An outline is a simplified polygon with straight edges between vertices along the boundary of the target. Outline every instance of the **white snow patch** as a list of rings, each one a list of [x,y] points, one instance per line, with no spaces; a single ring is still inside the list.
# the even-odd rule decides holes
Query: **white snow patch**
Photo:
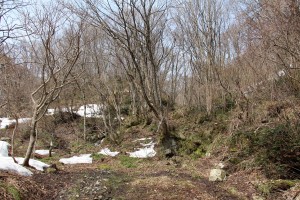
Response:
[[[99,118],[102,117],[103,106],[95,104],[87,104],[86,107],[86,117],[90,118],[91,117]],[[78,109],[77,114],[83,117],[84,115],[84,106],[82,106]]]
[[[22,166],[14,162],[13,158],[9,157],[0,157],[0,170],[3,170],[11,172],[16,173],[23,176],[31,176],[33,173],[29,170]]]
[[[8,157],[8,150],[9,146],[11,146],[9,143],[4,141],[0,141],[0,157]]]
[[[148,146],[150,143],[145,145],[147,146],[149,147],[141,148],[138,150],[134,152],[126,152],[131,156],[129,157],[144,158],[154,157],[156,155],[156,151],[154,149],[155,142],[154,144],[152,141],[150,146]]]
[[[0,129],[3,129],[12,124],[16,123],[16,120],[14,119],[4,118],[0,118]],[[32,119],[30,118],[20,118],[19,120],[18,118],[18,123],[25,123],[30,121]]]
[[[51,166],[47,164],[37,160],[31,159],[29,161],[29,165],[36,169],[40,171],[44,171],[44,168],[47,168]],[[16,160],[19,164],[23,164],[24,160],[24,158],[18,157],[15,158]]]
[[[43,156],[45,155],[49,155],[49,150],[35,150],[35,153]],[[52,153],[54,153],[53,151]]]
[[[46,111],[45,115],[54,115],[56,113],[56,109],[47,109],[47,113]]]
[[[92,159],[91,154],[83,154],[79,156],[75,156],[68,158],[63,158],[58,161],[65,164],[79,164],[88,163],[92,163]]]
[[[114,157],[115,156],[119,154],[119,152],[113,152],[109,150],[111,149],[106,148],[102,149],[99,153],[98,151],[98,154],[101,154]]]
[[[50,116],[48,115],[53,115],[57,113],[59,113],[59,111],[64,112],[69,112],[71,111],[72,113],[75,108],[74,107],[70,107],[68,108],[64,107],[62,108],[58,109],[60,108],[54,108],[56,109],[50,108],[46,110],[48,111],[44,114],[46,115]]]

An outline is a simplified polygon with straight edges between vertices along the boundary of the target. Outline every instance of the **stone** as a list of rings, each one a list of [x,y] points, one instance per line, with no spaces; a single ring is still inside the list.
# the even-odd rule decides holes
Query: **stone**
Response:
[[[222,169],[212,169],[210,172],[209,181],[214,181],[212,182],[219,181],[224,181],[226,177],[226,172]]]
[[[167,157],[171,155],[172,155],[172,150],[170,149],[166,149],[165,152],[165,156],[167,156]]]
[[[265,198],[260,196],[253,195],[252,198],[254,200],[265,200]]]

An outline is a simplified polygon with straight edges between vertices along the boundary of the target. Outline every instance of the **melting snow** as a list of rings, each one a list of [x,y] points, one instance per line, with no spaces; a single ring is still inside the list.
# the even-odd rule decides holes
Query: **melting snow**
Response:
[[[5,170],[7,171],[16,173],[23,176],[31,176],[33,173],[29,170],[22,166],[14,162],[13,158],[9,157],[0,157],[0,170]]]
[[[119,152],[113,152],[109,150],[111,149],[106,148],[102,149],[99,153],[98,151],[98,154],[101,154],[114,157],[115,156],[119,154]]]
[[[142,148],[140,148],[140,149],[134,152],[126,152],[131,156],[129,157],[143,158],[154,157],[156,154],[156,150],[155,152],[154,147],[155,143],[151,142],[148,144],[142,144],[146,147]]]
[[[95,104],[87,104],[86,107],[86,117],[95,117],[99,118],[102,117],[102,113],[101,115],[103,108],[103,106]],[[84,115],[84,106],[82,106],[78,109],[77,114],[83,117]]]
[[[88,163],[92,163],[92,159],[91,154],[83,154],[79,156],[74,156],[70,158],[63,158],[58,161],[65,164],[79,164]]]
[[[49,155],[49,150],[35,150],[35,153],[43,156],[45,155]],[[52,153],[54,153],[53,151]]]
[[[2,141],[0,141],[0,170],[4,170],[16,173],[20,175],[27,176],[31,176],[32,174],[32,172],[24,167],[19,164],[21,164],[23,163],[24,159],[25,158],[17,157],[14,159],[19,163],[15,163],[12,157],[8,157],[8,148],[10,145],[9,143]],[[43,171],[45,167],[46,168],[50,166],[49,165],[40,161],[32,159],[29,160],[29,165],[33,167],[38,170]]]
[[[40,171],[44,171],[44,168],[48,168],[50,165],[47,164],[37,160],[31,159],[29,161],[29,165],[36,169]],[[24,158],[18,157],[15,158],[16,160],[19,164],[23,164],[24,160]]]
[[[87,104],[86,107],[86,117],[90,118],[92,117],[97,118],[101,118],[102,116],[103,107],[102,105],[92,104]],[[46,113],[46,115],[53,115],[59,111],[58,109],[48,109]],[[76,113],[81,116],[83,117],[84,115],[84,106],[81,106]],[[74,109],[68,108],[61,108],[61,111],[66,112],[68,112]]]
[[[4,118],[0,118],[0,129],[3,129],[12,124],[16,123],[16,120],[14,119]],[[32,119],[30,118],[22,118],[18,119],[18,122],[21,123],[25,123],[30,121]]]
[[[10,144],[4,141],[0,141],[0,157],[8,157],[8,147],[11,146]]]

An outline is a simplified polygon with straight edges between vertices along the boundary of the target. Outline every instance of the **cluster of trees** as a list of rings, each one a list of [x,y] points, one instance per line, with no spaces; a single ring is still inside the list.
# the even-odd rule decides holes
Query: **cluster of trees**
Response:
[[[48,108],[56,102],[66,107],[78,104],[96,103],[113,108],[103,117],[108,132],[112,134],[111,119],[116,116],[121,126],[122,106],[126,103],[130,105],[129,114],[140,119],[155,118],[159,124],[159,130],[162,135],[162,141],[168,141],[170,136],[168,122],[170,109],[181,106],[190,108],[195,107],[203,110],[210,116],[217,107],[224,106],[231,100],[242,106],[247,118],[250,109],[251,93],[262,82],[269,81],[270,88],[266,88],[266,98],[276,98],[273,85],[278,75],[277,71],[282,71],[287,78],[288,89],[299,91],[300,76],[298,72],[300,51],[300,2],[296,0],[253,1],[241,0],[190,0],[186,1],[152,0],[110,0],[102,1],[88,0],[62,1],[35,6],[16,1],[4,0],[0,9],[1,37],[1,70],[0,106],[3,112],[17,118],[26,110],[31,108],[32,128],[30,143],[24,165],[27,165],[35,141],[37,124]],[[22,26],[11,26],[5,18],[12,11],[17,12]],[[21,33],[22,37],[11,38],[9,32]]]

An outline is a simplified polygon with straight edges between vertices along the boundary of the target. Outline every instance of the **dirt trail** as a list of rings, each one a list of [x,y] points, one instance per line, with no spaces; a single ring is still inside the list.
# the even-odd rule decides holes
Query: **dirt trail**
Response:
[[[42,188],[46,191],[44,199],[97,199],[101,200],[118,199],[129,199],[133,200],[144,199],[154,200],[159,199],[184,199],[201,200],[220,199],[224,200],[228,199],[232,200],[238,198],[222,188],[222,184],[209,182],[206,177],[202,176],[205,171],[192,170],[187,166],[179,166],[163,161],[152,161],[140,163],[138,167],[134,168],[119,167],[114,161],[99,164],[85,165],[63,166],[61,170],[55,173],[41,174],[37,174],[33,176],[33,180]],[[106,169],[100,169],[101,166]]]

